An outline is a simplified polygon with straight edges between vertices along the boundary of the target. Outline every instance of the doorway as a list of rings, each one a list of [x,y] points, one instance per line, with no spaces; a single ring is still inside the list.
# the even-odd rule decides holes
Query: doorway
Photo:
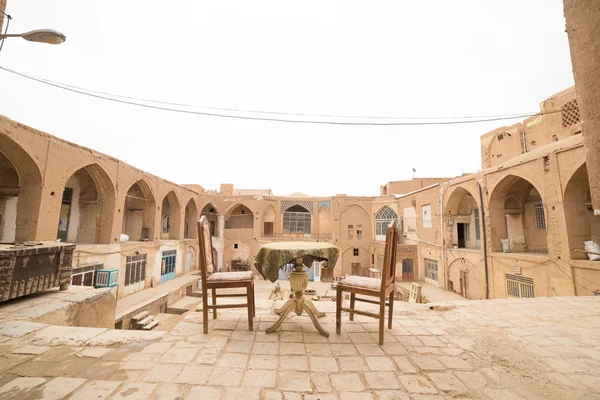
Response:
[[[402,262],[402,280],[405,281],[410,281],[414,280],[414,276],[413,261],[412,259],[403,259]]]
[[[458,223],[457,226],[458,248],[465,248],[468,240],[469,240],[468,234],[469,232],[469,224],[465,223]]]
[[[73,188],[66,187],[63,192],[63,194],[60,212],[58,230],[57,234],[57,238],[62,242],[66,242],[67,238],[71,205],[73,192]]]

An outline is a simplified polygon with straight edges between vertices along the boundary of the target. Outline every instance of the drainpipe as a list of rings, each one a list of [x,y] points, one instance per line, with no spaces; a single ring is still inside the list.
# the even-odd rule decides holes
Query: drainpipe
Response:
[[[446,269],[446,264],[444,240],[444,235],[445,227],[443,221],[444,214],[443,205],[443,196],[444,188],[441,184],[440,187],[440,220],[441,242],[441,248],[442,266],[444,273],[444,290],[447,290],[448,275]]]
[[[527,149],[526,134],[524,128],[522,128],[522,130],[521,134],[522,138],[523,154],[527,153]]]
[[[482,227],[483,239],[484,247],[483,245],[484,257],[485,278],[486,290],[486,299],[489,299],[489,287],[488,268],[487,245],[487,240],[485,218],[485,214],[483,201],[483,197],[481,184],[482,183],[478,182],[479,195],[480,199],[481,223]]]

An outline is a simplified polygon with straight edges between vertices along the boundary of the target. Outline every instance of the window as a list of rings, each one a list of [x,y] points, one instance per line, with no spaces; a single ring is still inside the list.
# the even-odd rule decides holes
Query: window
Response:
[[[376,240],[385,240],[385,238],[389,224],[393,221],[398,221],[398,216],[392,209],[387,206],[385,206],[380,209],[376,215],[375,229],[376,231]]]
[[[353,225],[348,225],[348,239],[352,239],[353,238],[353,234],[354,230],[353,229]]]
[[[432,228],[432,220],[431,209],[431,205],[426,205],[422,206],[422,214],[423,228]]]
[[[143,282],[145,278],[146,261],[147,255],[145,254],[139,254],[141,255],[130,256],[126,257],[125,285],[126,286],[139,282]]]
[[[186,237],[186,239],[189,235],[189,223],[186,219],[184,226],[184,237]]]
[[[357,239],[361,240],[362,238],[362,225],[356,225],[356,235]]]
[[[96,269],[101,269],[103,266],[103,264],[94,264],[90,265],[81,266],[72,269],[71,275],[71,285],[82,286],[94,286],[94,278]]]
[[[273,236],[274,229],[274,223],[272,222],[264,222],[264,236]]]
[[[238,243],[234,244],[234,249],[238,249],[238,244],[236,244]]]
[[[539,202],[541,203],[535,203],[534,208],[535,212],[536,224],[536,228],[539,230],[545,230],[546,228],[545,216],[544,212],[543,203]]]
[[[283,229],[284,233],[296,233],[311,234],[311,216],[310,212],[303,207],[298,205],[296,205],[291,207],[284,211],[283,220]]]
[[[534,298],[534,282],[532,278],[526,277],[519,275],[515,275],[506,273],[506,277],[507,297],[528,298]]]
[[[177,250],[170,250],[168,251],[163,251],[162,254],[161,272],[161,276],[165,276],[169,277],[166,280],[174,278],[175,271],[176,265],[176,258]],[[166,279],[161,279],[162,282]]]
[[[425,269],[425,278],[436,282],[438,281],[438,264],[436,260],[426,259],[424,259]]]
[[[480,239],[480,220],[478,207],[473,210],[474,215],[475,233],[475,238],[478,242]]]
[[[358,248],[354,248],[353,251],[354,256],[359,256],[359,250]]]
[[[562,108],[561,107],[562,125],[563,127],[567,127],[575,124],[580,122],[579,108],[577,99],[574,99],[564,104]]]
[[[371,263],[374,267],[375,261],[375,256],[376,255],[372,254],[372,261]]]
[[[170,217],[166,215],[164,215],[163,218],[163,222],[162,229],[163,233],[169,233],[170,229]]]

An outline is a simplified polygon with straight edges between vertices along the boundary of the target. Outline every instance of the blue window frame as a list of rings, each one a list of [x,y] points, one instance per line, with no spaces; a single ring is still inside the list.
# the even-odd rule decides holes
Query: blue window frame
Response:
[[[161,274],[160,283],[165,282],[174,278],[175,276],[176,260],[177,250],[170,250],[168,251],[163,251],[162,254],[161,270]]]

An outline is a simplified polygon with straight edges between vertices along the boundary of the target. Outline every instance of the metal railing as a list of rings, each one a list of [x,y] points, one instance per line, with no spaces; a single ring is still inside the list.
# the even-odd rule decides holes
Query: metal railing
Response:
[[[332,234],[316,234],[286,233],[262,233],[261,236],[262,239],[275,240],[287,240],[291,241],[314,240],[321,240],[325,241],[334,239]]]

